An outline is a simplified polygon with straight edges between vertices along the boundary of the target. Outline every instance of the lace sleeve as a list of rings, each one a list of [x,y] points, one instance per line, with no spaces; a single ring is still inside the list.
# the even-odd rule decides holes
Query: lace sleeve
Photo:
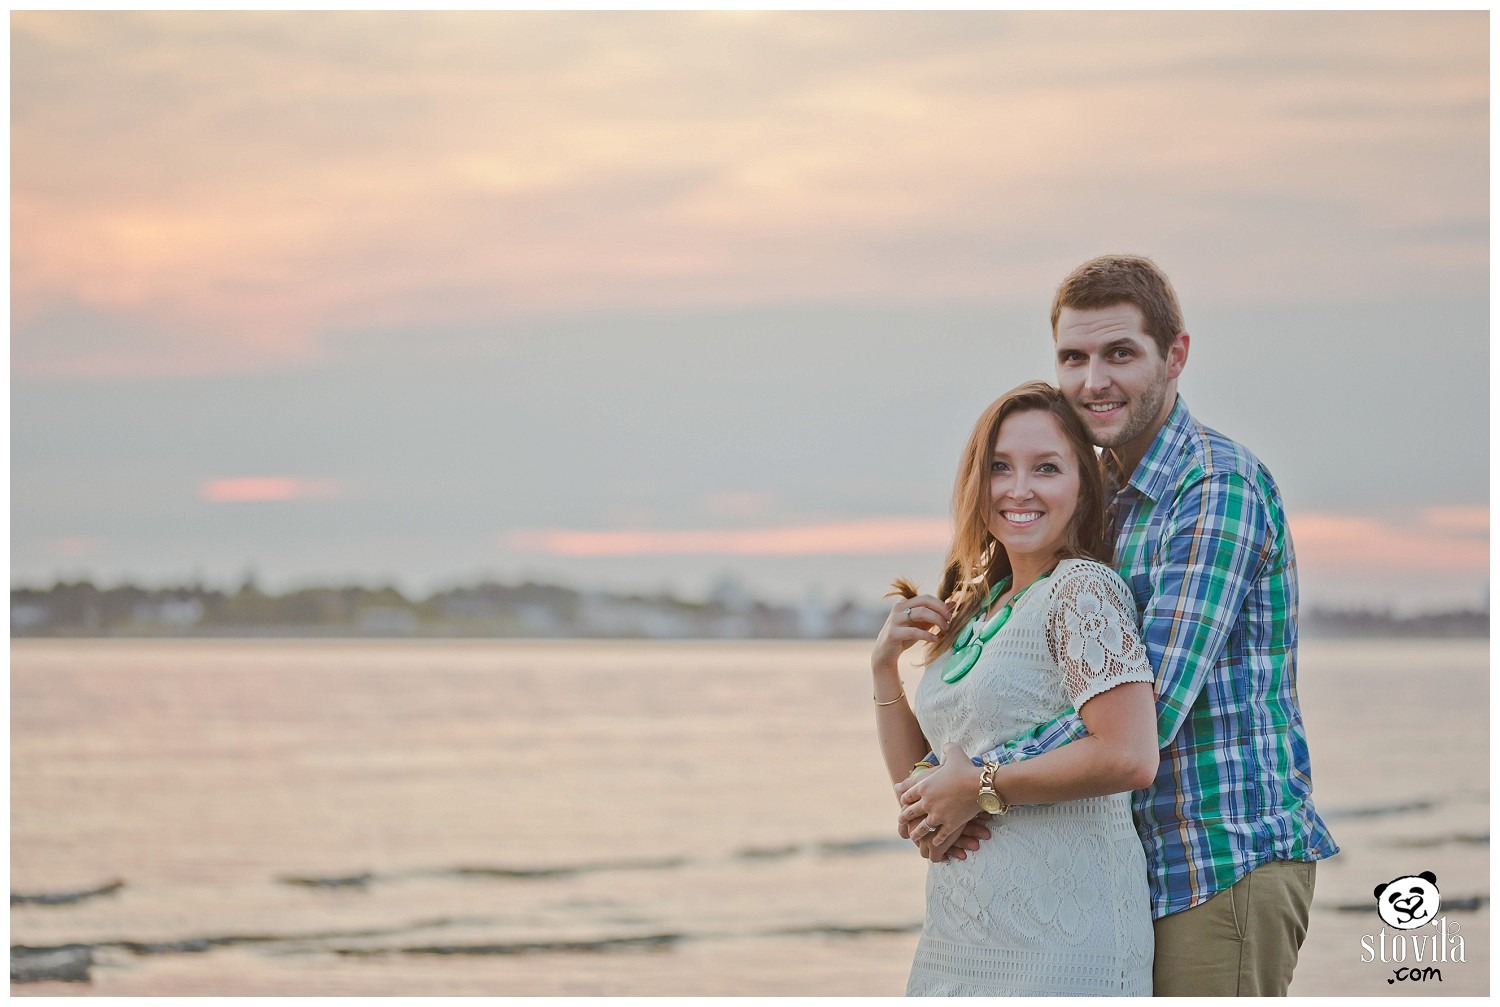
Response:
[[[1137,626],[1133,601],[1128,588],[1114,572],[1099,564],[1086,562],[1066,572],[1056,588],[1046,627],[1047,648],[1063,673],[1065,684],[1076,710],[1088,700],[1122,683],[1155,681]]]

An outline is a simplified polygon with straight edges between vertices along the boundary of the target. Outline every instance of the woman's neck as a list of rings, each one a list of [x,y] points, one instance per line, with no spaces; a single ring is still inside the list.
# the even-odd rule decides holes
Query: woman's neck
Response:
[[[1021,557],[1013,560],[1012,577],[1009,594],[1013,596],[1050,571],[1056,564],[1056,559],[1044,559],[1040,557]]]

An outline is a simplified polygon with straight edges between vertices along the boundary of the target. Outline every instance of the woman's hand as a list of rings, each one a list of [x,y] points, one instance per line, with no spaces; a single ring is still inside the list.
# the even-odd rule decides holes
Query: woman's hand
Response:
[[[941,766],[920,775],[899,794],[903,807],[898,819],[913,839],[928,840],[933,848],[943,850],[981,810],[977,802],[982,771],[957,744],[949,743],[943,747]]]
[[[893,604],[889,615],[878,636],[872,656],[872,666],[876,669],[894,669],[901,654],[912,645],[919,642],[931,642],[934,638],[934,629],[940,633],[947,630],[952,613],[948,605],[932,595],[918,595],[910,599],[898,598]]]

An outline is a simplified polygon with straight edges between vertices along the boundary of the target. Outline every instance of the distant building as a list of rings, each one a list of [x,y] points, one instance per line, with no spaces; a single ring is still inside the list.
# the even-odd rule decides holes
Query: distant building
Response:
[[[408,609],[392,606],[374,606],[360,610],[356,622],[356,627],[359,632],[375,635],[395,635],[406,636],[415,634],[420,626],[415,614]]]
[[[171,598],[155,602],[147,601],[135,605],[132,611],[132,621],[139,625],[181,629],[194,626],[202,621],[205,609],[203,603],[197,598],[176,599]]]
[[[47,623],[51,617],[47,608],[42,605],[19,603],[11,606],[10,618],[12,631],[29,629]]]

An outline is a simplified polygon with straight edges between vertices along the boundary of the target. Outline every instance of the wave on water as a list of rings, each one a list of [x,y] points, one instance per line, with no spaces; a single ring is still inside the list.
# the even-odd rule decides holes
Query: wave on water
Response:
[[[714,858],[691,859],[684,856],[648,860],[631,860],[524,867],[492,865],[463,865],[383,873],[362,872],[324,876],[280,876],[276,880],[283,884],[320,890],[364,890],[377,883],[423,878],[449,877],[528,881],[570,878],[585,874],[622,871],[666,871],[686,867],[695,863],[710,863]],[[907,841],[894,838],[868,838],[776,847],[748,847],[731,854],[730,860],[772,860],[810,852],[825,856],[861,855],[909,848]]]
[[[77,943],[49,947],[11,946],[11,982],[20,983],[47,981],[90,981],[90,970],[96,963],[95,953],[102,950],[120,950],[139,956],[204,953],[216,948],[247,945],[285,946],[277,950],[359,955],[399,953],[422,954],[514,954],[544,952],[596,952],[641,947],[663,947],[675,942],[682,935],[670,934],[605,938],[588,940],[479,945],[475,946],[433,945],[360,948],[329,946],[320,942],[360,939],[399,937],[416,931],[496,922],[490,919],[442,918],[387,928],[295,933],[225,934],[155,942],[124,940]]]
[[[1327,810],[1320,809],[1320,815],[1326,820],[1335,820],[1383,817],[1431,810],[1438,806],[1437,802],[1421,799],[1399,803],[1350,808],[1335,808]]]
[[[1451,897],[1445,894],[1441,901],[1441,909],[1445,912],[1477,912],[1489,904],[1489,897],[1485,895],[1478,895]],[[1368,913],[1372,915],[1376,914],[1376,907],[1373,901],[1364,901],[1357,903],[1346,903],[1329,906],[1333,911],[1348,913]]]
[[[11,905],[70,905],[92,898],[114,894],[124,887],[124,880],[116,880],[102,886],[83,890],[48,893],[27,894],[11,893],[10,900]]]
[[[1472,834],[1455,832],[1437,836],[1405,838],[1388,840],[1384,845],[1400,848],[1431,848],[1451,843],[1475,845],[1488,845],[1490,841],[1489,832]]]
[[[870,925],[856,926],[834,925],[818,925],[781,929],[765,932],[764,936],[799,936],[822,935],[846,936],[881,935],[897,935],[922,931],[923,926],[921,922],[900,925]]]
[[[408,942],[415,932],[455,926],[487,926],[505,921],[485,918],[440,918],[383,928],[314,932],[195,935],[167,941],[116,940],[42,947],[12,945],[12,982],[88,981],[99,951],[121,951],[137,956],[205,953],[223,947],[257,945],[276,953],[329,953],[347,957],[390,955],[498,955],[594,953],[670,949],[683,940],[800,936],[849,936],[908,933],[920,929],[920,923],[896,925],[825,924],[805,927],[721,934],[697,933],[606,934],[569,939],[474,943]],[[762,848],[749,846],[724,857],[617,860],[541,866],[461,865],[382,873],[361,871],[323,875],[283,875],[273,878],[275,883],[324,892],[367,893],[374,885],[417,878],[486,881],[548,882],[613,871],[675,871],[693,864],[722,866],[726,862],[757,861],[803,855],[830,857],[858,856],[907,848],[905,840],[881,837]],[[12,895],[12,905],[58,907],[119,892],[126,882],[118,879],[106,885],[72,891]],[[371,946],[359,946],[350,942],[373,941]]]
[[[537,953],[594,953],[627,950],[665,950],[685,938],[683,934],[666,933],[640,936],[603,938],[588,940],[496,943],[473,945],[434,945],[390,948],[335,948],[323,949],[342,956],[365,956],[395,954],[430,955],[507,955]]]
[[[350,958],[402,955],[443,956],[497,956],[543,954],[591,954],[670,950],[683,941],[764,937],[897,935],[920,931],[922,923],[854,925],[829,924],[738,933],[660,933],[546,941],[493,942],[476,944],[436,943],[357,947],[326,943],[332,941],[399,936],[418,929],[482,923],[488,921],[444,919],[395,928],[299,934],[252,934],[207,936],[167,942],[115,941],[47,947],[11,946],[11,983],[51,981],[88,981],[99,950],[118,949],[138,956],[203,953],[218,947],[254,944],[285,954],[330,954]]]
[[[449,874],[464,877],[486,877],[522,879],[568,877],[589,873],[615,871],[662,870],[684,866],[688,862],[686,858],[677,857],[654,860],[630,861],[611,861],[565,866],[530,868],[493,867],[489,866],[462,866],[430,872],[428,876]]]
[[[862,854],[895,850],[911,850],[910,841],[894,837],[877,838],[839,842],[824,842],[817,845],[816,849],[825,855]]]

